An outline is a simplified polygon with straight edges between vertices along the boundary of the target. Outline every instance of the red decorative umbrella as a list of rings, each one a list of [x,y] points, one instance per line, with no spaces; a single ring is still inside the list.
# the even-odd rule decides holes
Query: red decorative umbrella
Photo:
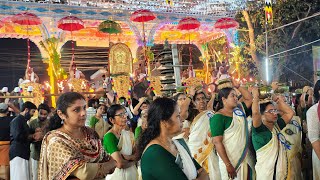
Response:
[[[144,26],[144,22],[147,22],[155,19],[156,18],[155,14],[148,10],[144,10],[144,9],[142,10],[138,10],[133,13],[130,18],[131,21],[138,22],[142,22],[143,28],[143,38],[145,44],[145,37]]]
[[[76,31],[80,30],[84,28],[84,23],[80,18],[73,16],[67,16],[63,18],[58,21],[58,28],[66,31]]]
[[[214,28],[219,29],[224,29],[237,28],[239,27],[239,23],[235,20],[232,18],[222,18],[218,20],[217,20],[215,24],[214,23]]]
[[[131,21],[138,22],[147,22],[155,19],[156,18],[155,14],[148,10],[142,9],[143,10],[138,10],[133,13],[130,18]]]
[[[14,15],[11,19],[12,22],[20,25],[24,25],[27,26],[27,36],[28,34],[29,26],[36,25],[40,25],[42,22],[40,18],[34,14],[32,13],[26,12],[22,12],[24,13],[21,13]],[[28,56],[27,69],[29,69],[30,65],[30,60],[31,62],[30,55],[30,44],[29,35],[27,39]]]
[[[199,28],[201,24],[200,23],[196,18],[191,17],[187,17],[182,19],[181,19],[178,24],[177,29],[184,30],[191,30]],[[191,45],[190,40],[190,32],[189,35],[189,57],[190,55],[189,64],[189,71],[192,72],[193,68],[192,67],[192,49],[190,43]],[[193,73],[191,73],[192,74],[193,77]],[[189,74],[190,76],[190,72]]]
[[[196,18],[191,17],[187,17],[182,19],[181,19],[178,24],[177,29],[182,30],[191,30],[199,28],[201,24],[200,23]]]
[[[72,33],[73,31],[77,31],[83,29],[84,27],[84,23],[80,18],[73,16],[66,16],[58,21],[58,28],[63,30],[66,31],[70,31],[71,33],[72,52],[72,56],[71,63],[74,71],[75,72],[76,69],[76,67],[74,61],[74,43]],[[74,75],[76,74],[74,73]]]
[[[32,13],[26,12],[22,12],[24,13],[20,13],[13,16],[11,20],[13,20],[11,21],[17,24],[24,25],[38,25],[42,23],[41,19],[36,15]]]
[[[235,20],[232,18],[221,18],[219,19],[218,19],[214,25],[214,28],[219,29],[225,30],[228,29],[233,28],[237,28],[239,27],[239,23]],[[226,46],[226,51],[229,52],[229,45]],[[227,53],[227,62],[229,58],[228,54]],[[228,43],[228,40],[227,41]]]
[[[143,36],[144,50],[145,48],[144,53],[146,66],[148,66],[148,60],[146,56],[146,42],[144,26],[144,22],[147,22],[155,19],[156,17],[156,15],[150,11],[149,10],[141,9],[143,10],[138,10],[133,13],[130,17],[130,20],[136,22],[142,22],[143,30]],[[149,70],[150,72],[150,67]],[[148,70],[147,71],[148,73]]]

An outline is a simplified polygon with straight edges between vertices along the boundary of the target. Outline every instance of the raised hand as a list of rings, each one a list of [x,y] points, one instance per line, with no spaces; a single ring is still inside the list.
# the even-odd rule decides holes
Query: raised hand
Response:
[[[259,98],[259,89],[257,87],[253,87],[252,90],[253,99],[254,98]]]
[[[142,103],[147,100],[147,97],[141,97],[139,100],[140,103]]]
[[[236,80],[237,79],[232,79],[232,83],[235,88],[239,88],[240,86],[240,81]]]
[[[196,91],[196,87],[195,86],[191,86],[188,91],[188,95],[189,94],[193,96],[195,95]]]
[[[271,86],[272,88],[272,90],[274,90],[278,89],[278,82],[272,82]]]

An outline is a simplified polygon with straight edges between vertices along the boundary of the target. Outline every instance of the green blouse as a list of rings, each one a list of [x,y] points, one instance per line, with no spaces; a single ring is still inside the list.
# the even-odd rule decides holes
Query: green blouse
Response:
[[[99,119],[94,116],[93,115],[90,119],[89,124],[90,128],[94,128],[97,122],[98,124],[99,120]]]
[[[103,140],[103,146],[107,153],[111,155],[113,153],[117,151],[119,151],[119,150],[117,146],[119,142],[119,140],[113,133],[109,132],[105,134]]]
[[[252,141],[255,151],[257,151],[268,143],[272,138],[272,134],[270,130],[263,124],[260,124],[262,125],[256,128],[252,126]],[[280,116],[277,121],[277,123],[281,130],[286,126],[286,124],[282,118]]]
[[[141,159],[141,163],[142,179],[145,180],[187,180],[186,176],[180,167],[175,163],[176,157],[174,156],[169,152],[161,146],[157,144],[152,144],[154,145],[149,146],[145,152],[144,153]],[[195,165],[197,170],[201,168],[201,167],[193,158],[193,161]],[[187,147],[187,144],[183,141],[184,145],[179,141],[184,147]]]
[[[138,139],[142,131],[142,127],[140,126],[136,128],[135,131],[134,137],[136,141]]]
[[[221,114],[214,114],[210,119],[210,128],[212,136],[213,137],[219,136],[223,136],[225,130],[230,127],[231,123],[232,123],[233,117],[225,116]],[[245,111],[246,115],[247,116],[251,115],[251,110],[247,108],[245,103],[242,102],[242,105]]]

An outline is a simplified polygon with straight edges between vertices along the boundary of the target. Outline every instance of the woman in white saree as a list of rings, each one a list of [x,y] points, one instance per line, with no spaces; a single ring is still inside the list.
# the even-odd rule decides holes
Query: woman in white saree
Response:
[[[109,121],[113,126],[111,130],[105,134],[103,142],[104,147],[107,152],[115,159],[117,163],[117,167],[112,175],[107,175],[106,180],[138,180],[138,175],[133,146],[134,148],[134,138],[133,133],[125,130],[126,126],[127,118],[127,114],[125,109],[120,105],[116,104],[111,106],[108,110],[107,114],[108,114]]]
[[[210,179],[214,180],[215,179],[220,179],[220,174],[218,162],[218,157],[215,150],[210,131],[210,119],[214,114],[213,110],[208,110],[208,105],[206,97],[203,91],[198,91],[192,94],[191,95],[192,91],[189,91],[188,97],[193,96],[193,102],[196,108],[199,113],[195,117],[192,122],[190,129],[189,141],[187,142],[190,149],[192,155],[195,159],[209,174]],[[213,104],[213,99],[216,95],[212,95],[211,101],[209,103]]]
[[[211,134],[213,138],[213,142],[218,153],[219,157],[219,165],[221,177],[222,180],[230,179],[238,179],[243,180],[250,179],[254,179],[254,160],[249,149],[250,139],[250,134],[249,123],[247,119],[248,108],[250,108],[252,103],[252,95],[244,88],[239,86],[239,83],[233,82],[232,84],[230,80],[222,80],[218,86],[219,91],[218,94],[218,104],[216,109],[216,113],[210,120],[210,124]],[[238,89],[242,95],[243,102],[239,105],[237,95],[234,88]]]
[[[252,139],[254,148],[257,156],[257,160],[255,168],[258,180],[268,180],[273,179],[280,180],[287,179],[288,173],[288,159],[287,150],[291,149],[290,145],[283,134],[283,129],[291,120],[294,114],[293,110],[278,96],[274,96],[274,100],[277,104],[277,110],[272,102],[268,101],[259,103],[259,92],[257,88],[253,88],[253,93],[252,116],[253,122]],[[281,117],[278,116],[278,112],[279,114]]]

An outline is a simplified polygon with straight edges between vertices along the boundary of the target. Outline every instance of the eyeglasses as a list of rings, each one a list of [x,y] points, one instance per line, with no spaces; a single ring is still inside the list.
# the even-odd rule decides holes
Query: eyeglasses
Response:
[[[267,113],[278,114],[280,112],[276,109],[271,109],[267,111],[264,112]]]
[[[127,117],[128,115],[128,113],[127,112],[123,112],[119,114],[114,115],[116,116],[123,117]]]

